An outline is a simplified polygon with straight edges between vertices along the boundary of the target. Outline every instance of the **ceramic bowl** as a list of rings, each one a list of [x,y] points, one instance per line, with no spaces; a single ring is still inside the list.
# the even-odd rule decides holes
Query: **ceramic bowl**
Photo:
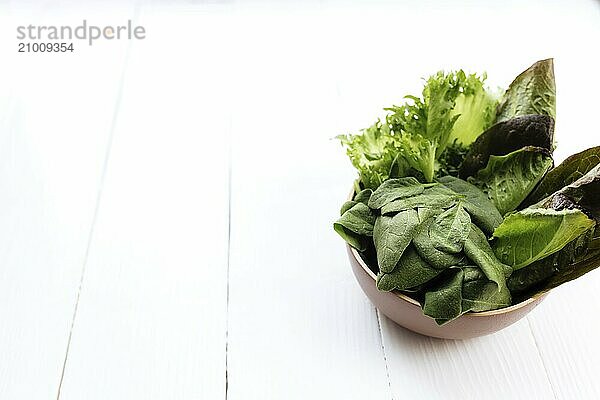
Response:
[[[491,311],[473,313],[469,312],[444,325],[440,326],[431,318],[423,315],[419,302],[397,291],[386,292],[378,290],[376,286],[376,276],[367,265],[355,249],[346,245],[353,272],[361,288],[373,304],[386,316],[401,326],[412,331],[428,336],[449,339],[466,339],[491,334],[509,326],[524,317],[544,299],[546,294],[535,297],[509,307]]]

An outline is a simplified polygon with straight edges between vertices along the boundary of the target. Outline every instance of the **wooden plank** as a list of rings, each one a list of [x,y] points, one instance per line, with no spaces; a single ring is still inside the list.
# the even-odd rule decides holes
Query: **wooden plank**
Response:
[[[56,16],[49,8],[3,8],[2,12],[0,48],[4,57],[0,67],[0,241],[0,355],[0,399],[55,398],[63,366],[74,306],[84,262],[102,174],[103,166],[125,59],[126,47],[125,43],[114,43],[110,47],[99,46],[92,51],[81,51],[77,46],[74,54],[18,54],[14,31],[17,25],[27,22],[44,24],[64,22],[67,15]],[[98,20],[102,20],[108,15],[98,12]]]
[[[455,398],[460,399],[528,399],[532,398],[549,399],[553,398],[553,392],[526,320],[520,321],[511,327],[490,336],[461,341],[434,339],[413,333],[382,317],[382,327],[386,354],[389,365],[391,382],[394,398],[441,399]]]
[[[552,291],[541,306],[532,312],[528,317],[532,331],[556,395],[558,399],[592,399],[600,397],[600,384],[593,376],[597,370],[597,361],[600,356],[600,347],[597,342],[600,334],[600,324],[596,317],[600,312],[600,296],[597,290],[600,280],[600,272],[595,271],[580,279],[562,286]]]
[[[228,370],[228,399],[304,399],[308,398],[389,399],[390,395],[375,312],[358,287],[350,271],[343,244],[330,227],[338,215],[340,202],[348,193],[353,175],[338,144],[330,139],[336,134],[337,102],[326,21],[318,18],[297,17],[284,13],[264,17],[250,13],[241,15],[237,23],[244,36],[239,38],[235,51],[244,67],[237,69],[233,129],[233,143]]]
[[[118,120],[96,227],[93,237],[61,393],[61,399],[108,399],[223,398],[225,390],[226,281],[228,224],[229,115],[224,101],[229,100],[227,73],[229,62],[226,26],[215,15],[172,14],[165,10],[143,9],[139,22],[147,28],[148,40],[133,43]]]

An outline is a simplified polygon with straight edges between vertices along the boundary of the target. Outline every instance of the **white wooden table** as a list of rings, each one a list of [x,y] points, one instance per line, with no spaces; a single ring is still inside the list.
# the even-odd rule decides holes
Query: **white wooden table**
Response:
[[[600,3],[591,0],[572,2],[503,2],[499,5],[428,3],[418,5],[321,2],[294,4],[183,1],[173,4],[39,3],[1,2],[0,26],[0,399],[600,399],[600,271],[556,290],[526,318],[498,334],[467,341],[443,341],[423,337],[404,330],[377,313],[354,282],[341,241],[330,227],[355,175],[334,136],[368,126],[382,110],[420,87],[419,78],[444,67],[488,71],[490,84],[506,86],[516,74],[538,59],[554,56],[558,88],[557,159],[600,142],[597,120],[600,88]],[[98,24],[120,24],[129,19],[146,28],[147,40],[98,42],[91,47],[80,44],[73,54],[16,54],[15,26],[25,24],[79,24],[83,18]]]

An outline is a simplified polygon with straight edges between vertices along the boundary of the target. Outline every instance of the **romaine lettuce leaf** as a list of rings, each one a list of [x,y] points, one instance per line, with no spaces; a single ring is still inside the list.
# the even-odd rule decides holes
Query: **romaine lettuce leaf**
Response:
[[[550,152],[553,152],[554,121],[551,117],[540,115],[526,115],[495,124],[489,129],[478,137],[476,141],[472,144],[462,164],[460,172],[460,177],[464,179],[474,175],[488,164],[489,156],[503,156],[527,146],[533,146],[543,148]]]
[[[502,215],[517,208],[540,181],[553,164],[552,157],[546,149],[528,146],[503,156],[490,156],[487,166],[476,174],[470,181],[480,188],[490,199]]]
[[[578,209],[566,209],[560,210],[541,208],[528,208],[509,215],[494,232],[495,241],[492,246],[498,259],[505,264],[512,266],[513,270],[517,270],[533,263],[559,251],[569,243],[594,226],[595,222]]]
[[[546,115],[554,119],[556,115],[556,92],[554,74],[553,59],[547,59],[536,62],[529,68],[520,74],[511,84],[507,90],[498,106],[496,122],[506,121],[518,116],[529,115],[533,114],[540,115]]]
[[[526,200],[527,205],[535,203],[543,199],[566,186],[578,180],[600,163],[600,146],[593,147],[571,156],[566,159],[558,166],[550,171]]]

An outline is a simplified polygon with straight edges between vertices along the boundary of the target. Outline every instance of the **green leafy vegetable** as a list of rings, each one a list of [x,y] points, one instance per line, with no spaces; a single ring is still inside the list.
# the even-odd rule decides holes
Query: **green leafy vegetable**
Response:
[[[533,204],[562,189],[564,186],[569,185],[582,177],[600,163],[600,146],[597,146],[571,156],[566,159],[558,166],[552,170],[547,174],[536,188],[530,195],[526,201],[527,204]]]
[[[457,193],[464,196],[462,203],[465,209],[470,215],[478,227],[488,234],[491,235],[495,229],[499,226],[503,219],[502,216],[486,195],[479,189],[475,186],[461,179],[450,176],[446,176],[437,180],[442,184]]]
[[[546,257],[560,250],[570,242],[582,234],[594,225],[594,221],[590,219],[582,212],[576,209],[570,210],[566,209],[558,211],[553,209],[529,208],[509,215],[494,233],[495,240],[494,245],[494,251],[499,260],[517,270]]]
[[[404,167],[399,165],[396,159],[399,151],[396,138],[392,136],[388,125],[379,121],[370,127],[364,130],[360,134],[354,135],[341,135],[337,137],[340,141],[347,149],[347,153],[354,167],[357,169],[361,183],[367,188],[375,189],[386,180],[390,177],[390,172],[394,164],[400,174],[404,174]]]
[[[600,164],[598,164],[582,177],[576,181],[566,186],[532,207],[540,207],[551,208],[556,210],[571,209],[573,208],[580,209],[600,223]]]
[[[481,133],[489,128],[494,123],[496,116],[496,110],[498,103],[498,97],[496,93],[492,93],[484,87],[484,82],[486,78],[485,74],[480,78],[473,74],[471,75],[466,75],[464,79],[466,82],[462,86],[463,91],[461,95],[457,96],[454,107],[450,114],[454,116],[460,116],[455,122],[451,132],[449,140],[451,143],[455,141],[461,145],[470,145]]]
[[[534,114],[539,115],[546,115],[555,119],[556,111],[555,100],[556,94],[554,74],[553,59],[545,59],[537,62],[518,76],[511,84],[502,99],[498,106],[497,117],[497,122],[507,121],[515,117]]]
[[[579,277],[600,266],[600,147],[589,149],[568,158],[559,167],[553,168],[555,97],[553,63],[551,59],[537,62],[514,80],[499,102],[496,95],[484,87],[485,75],[466,74],[462,71],[436,74],[427,79],[420,96],[406,96],[406,104],[385,109],[389,115],[358,134],[339,137],[359,175],[354,185],[356,196],[343,204],[334,229],[351,246],[359,250],[364,260],[377,275],[376,288],[384,291],[399,290],[419,301],[425,314],[442,325],[467,312],[480,312],[505,307]]]
[[[361,191],[354,197],[354,201],[362,203],[366,205],[368,205],[370,199],[373,193],[374,192],[370,189],[366,189]]]
[[[440,185],[439,185],[424,189],[423,193],[408,197],[395,200],[388,203],[381,208],[381,214],[388,214],[419,207],[438,208],[451,208],[457,201],[461,199],[460,195]]]
[[[408,100],[404,105],[385,108],[389,113],[383,122],[379,121],[358,134],[337,136],[345,147],[354,167],[358,170],[363,187],[375,189],[390,177],[404,177],[409,171],[429,182],[433,180],[436,170],[446,166],[437,162],[448,146],[456,142],[456,146],[469,144],[479,133],[493,122],[497,100],[484,87],[485,75],[481,78],[474,74],[468,75],[462,71],[447,73],[439,72],[428,78],[420,96],[404,96]]]
[[[384,182],[373,194],[370,198],[368,204],[372,209],[379,209],[392,201],[403,198],[409,197],[423,193],[426,187],[432,186],[429,184],[421,184],[415,177],[407,177],[405,178],[391,179]]]
[[[508,306],[511,304],[511,294],[507,287],[503,285],[498,291],[498,285],[488,280],[484,273],[479,268],[473,267],[463,267],[464,274],[462,292],[462,313],[470,311],[478,312],[492,310]]]
[[[346,241],[353,247],[360,251],[364,251],[366,248],[364,237],[373,236],[373,231],[376,218],[370,208],[362,203],[357,203],[349,209],[345,211],[338,221],[334,223],[334,230]]]
[[[419,225],[419,221],[417,211],[411,209],[399,213],[393,216],[382,216],[378,217],[374,225],[373,236],[375,246],[377,253],[377,258],[380,271],[385,272],[392,272],[400,259],[404,251],[409,245],[416,230]]]
[[[432,224],[429,231],[430,239],[436,249],[449,253],[459,253],[463,248],[464,243],[469,235],[471,224],[471,220],[469,215],[464,209],[460,201],[458,204],[438,215],[435,219],[435,223]]]
[[[502,215],[517,208],[543,177],[552,166],[553,161],[549,152],[542,148],[528,146],[503,156],[490,156],[487,166],[476,174],[472,182],[486,193]]]
[[[424,314],[434,318],[439,325],[444,324],[460,316],[462,312],[462,285],[464,273],[461,269],[456,269],[453,276],[449,279],[441,282],[438,286],[425,293],[425,300],[423,306],[423,310]]]
[[[431,237],[431,228],[436,222],[434,218],[432,218],[422,223],[413,240],[413,243],[418,253],[428,264],[437,269],[444,269],[453,266],[464,265],[464,255],[458,254],[448,253],[435,247],[435,244]]]
[[[486,166],[491,155],[502,156],[527,146],[532,146],[542,148],[551,152],[553,151],[554,121],[551,117],[540,115],[527,115],[514,118],[510,120],[501,122],[494,125],[489,129],[480,135],[477,139],[471,146],[462,164],[460,172],[460,177],[464,179],[475,174]]]
[[[407,290],[418,286],[429,281],[438,275],[442,271],[437,269],[433,268],[422,259],[415,250],[413,246],[409,246],[403,253],[401,260],[391,272],[378,274],[377,283],[378,290],[388,291],[395,290]]]
[[[509,266],[501,263],[496,257],[489,244],[487,239],[481,230],[477,226],[473,225],[468,238],[465,243],[464,247],[465,253],[483,272],[490,281],[496,283],[498,292],[506,286],[506,277],[510,275],[512,270]]]

